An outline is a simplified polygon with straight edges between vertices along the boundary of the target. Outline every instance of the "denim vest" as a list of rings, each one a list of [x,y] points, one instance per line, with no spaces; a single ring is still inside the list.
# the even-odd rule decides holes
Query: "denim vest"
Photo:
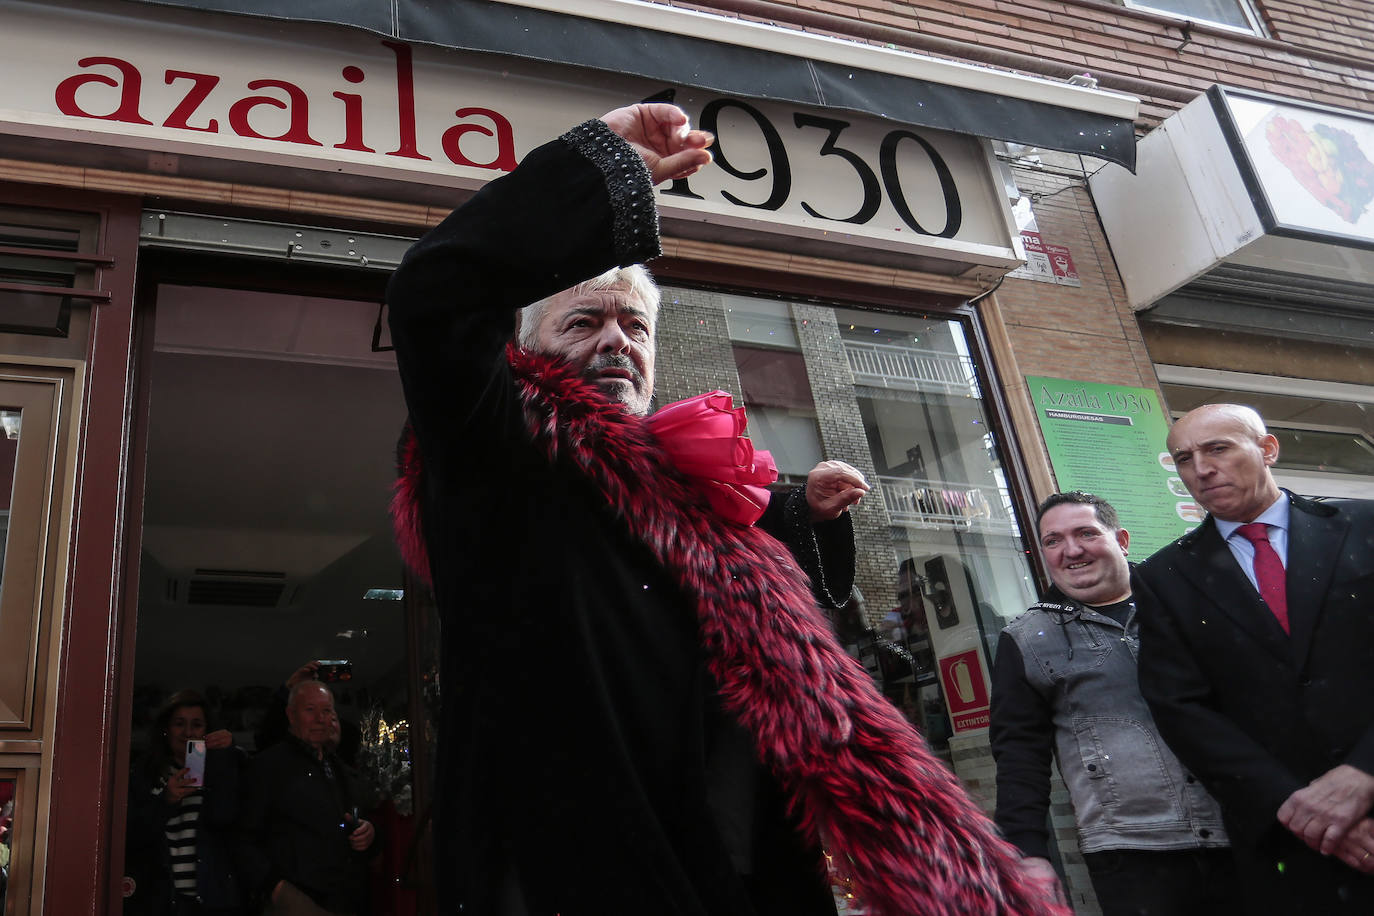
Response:
[[[1053,710],[1056,756],[1071,797],[1083,853],[1115,849],[1173,849],[1228,846],[1219,806],[1165,745],[1137,685],[1138,638],[1134,604],[1125,626],[1065,597],[1063,603],[1040,602],[1009,624],[1002,634],[1014,640],[1022,655],[1027,680]]]

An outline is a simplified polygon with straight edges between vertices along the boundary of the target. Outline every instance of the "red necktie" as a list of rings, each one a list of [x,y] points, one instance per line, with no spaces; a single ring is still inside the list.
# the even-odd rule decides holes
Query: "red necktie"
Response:
[[[1286,633],[1290,631],[1286,595],[1285,570],[1281,560],[1269,542],[1267,524],[1256,522],[1239,526],[1235,531],[1252,543],[1254,548],[1254,570],[1260,593]]]

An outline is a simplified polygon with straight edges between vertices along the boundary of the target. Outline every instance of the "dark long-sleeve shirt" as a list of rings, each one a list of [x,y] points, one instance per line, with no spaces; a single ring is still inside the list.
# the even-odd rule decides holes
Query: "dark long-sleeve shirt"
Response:
[[[1000,639],[993,668],[992,695],[998,707],[994,741],[998,744],[996,822],[1003,835],[1025,855],[1049,858],[1048,821],[1054,740],[1053,712],[1049,703],[1026,682],[1023,656],[1013,639]]]

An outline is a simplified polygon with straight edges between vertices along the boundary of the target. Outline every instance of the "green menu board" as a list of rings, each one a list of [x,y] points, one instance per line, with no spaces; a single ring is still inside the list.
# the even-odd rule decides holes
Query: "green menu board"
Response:
[[[1154,390],[1052,378],[1027,376],[1027,382],[1060,490],[1079,490],[1102,496],[1117,509],[1122,525],[1131,533],[1131,558],[1143,559],[1197,525],[1205,514],[1189,495],[1165,448],[1168,423]]]

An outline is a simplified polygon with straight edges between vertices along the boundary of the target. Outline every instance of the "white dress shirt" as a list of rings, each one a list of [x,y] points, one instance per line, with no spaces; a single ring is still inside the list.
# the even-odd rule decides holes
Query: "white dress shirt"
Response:
[[[1290,512],[1288,493],[1281,493],[1280,498],[1253,520],[1267,524],[1269,542],[1286,570],[1287,565],[1288,532]],[[1248,580],[1259,590],[1254,568],[1255,549],[1252,542],[1236,531],[1244,522],[1216,520],[1218,531],[1226,542]]]

